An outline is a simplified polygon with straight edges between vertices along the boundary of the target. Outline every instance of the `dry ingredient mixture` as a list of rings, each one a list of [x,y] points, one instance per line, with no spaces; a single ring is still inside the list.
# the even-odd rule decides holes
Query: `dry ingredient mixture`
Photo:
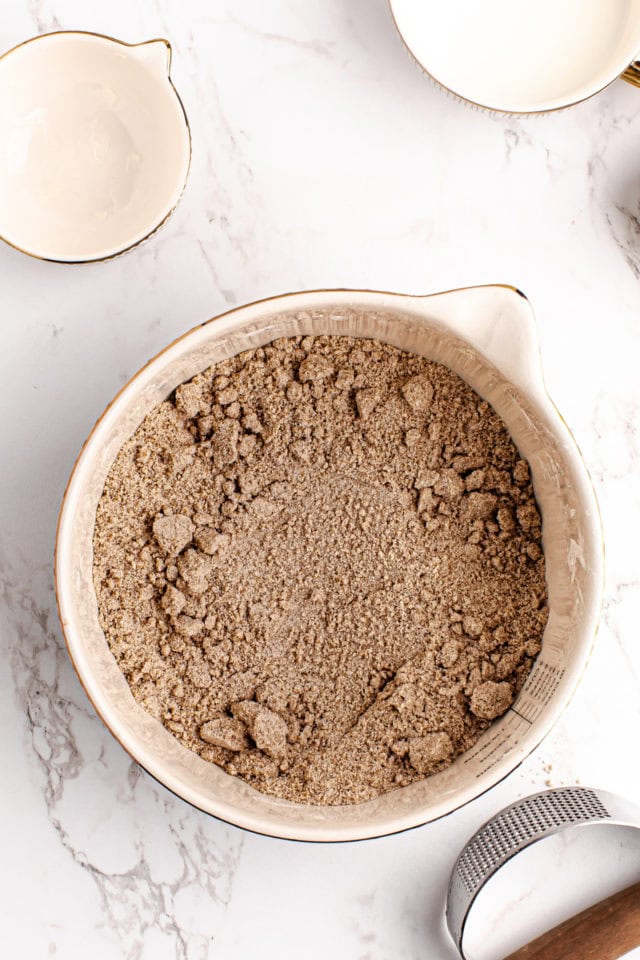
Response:
[[[94,571],[102,628],[137,701],[187,747],[268,794],[306,803],[337,804],[363,801],[443,769],[511,705],[539,650],[548,612],[541,526],[527,467],[493,409],[448,368],[373,340],[321,336],[286,338],[219,363],[179,387],[171,398],[155,408],[123,447],[108,476],[97,512]]]

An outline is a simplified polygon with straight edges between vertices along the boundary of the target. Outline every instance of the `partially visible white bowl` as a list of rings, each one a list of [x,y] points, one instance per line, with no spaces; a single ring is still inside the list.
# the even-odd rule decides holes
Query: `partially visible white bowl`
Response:
[[[599,513],[587,471],[569,431],[547,395],[543,382],[533,314],[527,300],[515,289],[503,286],[485,286],[424,297],[360,291],[318,291],[292,294],[243,306],[188,332],[152,360],[124,387],[97,423],[81,451],[68,485],[60,515],[56,551],[56,586],[60,618],[72,662],[95,709],[121,744],[144,768],[176,794],[210,814],[256,832],[292,839],[324,841],[353,840],[390,834],[436,819],[477,797],[511,772],[542,741],[568,702],[583,671],[591,649],[601,604],[603,553]],[[97,507],[107,474],[123,443],[132,435],[148,412],[182,383],[222,359],[282,337],[300,334],[335,334],[376,338],[447,365],[491,404],[504,421],[523,456],[528,459],[542,516],[550,612],[540,655],[512,708],[483,734],[476,744],[445,771],[362,804],[328,807],[297,804],[267,796],[191,752],[136,703],[100,629],[93,577],[93,534]]]
[[[477,106],[509,113],[538,113],[561,109],[584,100],[602,90],[620,76],[640,87],[640,0],[516,0],[459,0],[455,4],[439,0],[389,0],[393,17],[401,38],[416,61],[435,81],[455,95]]]
[[[159,39],[132,45],[104,36],[85,32],[55,32],[34,38],[0,56],[0,237],[19,250],[39,258],[64,262],[82,262],[109,258],[139,243],[157,230],[175,208],[186,183],[190,163],[191,143],[186,114],[169,76],[171,49],[167,40]]]

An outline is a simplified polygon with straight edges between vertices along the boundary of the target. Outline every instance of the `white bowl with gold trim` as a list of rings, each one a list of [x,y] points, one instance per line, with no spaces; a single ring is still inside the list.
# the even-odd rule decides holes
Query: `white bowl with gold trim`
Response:
[[[115,737],[137,762],[172,791],[205,812],[253,831],[291,839],[323,841],[355,840],[394,833],[446,815],[486,791],[512,771],[545,737],[574,692],[591,650],[601,605],[603,554],[600,519],[594,494],[583,460],[567,428],[545,390],[532,310],[522,294],[506,286],[486,286],[423,297],[364,291],[322,291],[298,293],[246,305],[191,330],[152,360],[125,386],[95,425],[76,463],[66,491],[59,520],[56,553],[56,587],[60,617],[71,659],[91,702]],[[283,336],[334,334],[378,339],[447,365],[491,404],[504,421],[522,455],[530,462],[535,491],[542,514],[550,613],[537,662],[512,707],[446,770],[367,802],[343,806],[304,805],[268,797],[190,751],[136,703],[100,628],[93,576],[93,536],[97,506],[108,473],[120,449],[151,409],[170,395],[177,386],[218,361]]]
[[[433,79],[455,95],[476,105],[509,113],[534,113],[560,109],[579,102],[599,92],[620,76],[640,87],[640,0],[458,0],[454,3],[441,0],[389,0],[396,26],[406,46],[416,60]]]
[[[0,56],[0,237],[19,250],[39,258],[64,262],[83,262],[113,257],[150,236],[171,215],[185,186],[190,163],[191,143],[186,114],[169,76],[171,49],[167,40],[159,39],[131,45],[105,36],[82,32],[55,32],[34,38]]]

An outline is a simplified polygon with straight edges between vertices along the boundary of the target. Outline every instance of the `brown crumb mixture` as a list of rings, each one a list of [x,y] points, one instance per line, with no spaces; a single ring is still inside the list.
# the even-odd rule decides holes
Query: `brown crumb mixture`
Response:
[[[443,769],[509,707],[534,663],[547,618],[545,572],[540,521],[526,465],[494,410],[449,369],[377,341],[325,336],[286,338],[219,363],[178,388],[170,399],[156,407],[124,446],[110,471],[96,515],[94,573],[102,628],[137,701],[187,747],[268,794],[299,802],[336,804],[360,802]]]

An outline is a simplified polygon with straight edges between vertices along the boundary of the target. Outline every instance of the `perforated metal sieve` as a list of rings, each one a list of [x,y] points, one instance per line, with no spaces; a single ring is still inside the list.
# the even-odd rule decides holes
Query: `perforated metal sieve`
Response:
[[[481,890],[506,862],[521,851],[542,839],[574,827],[601,825],[622,826],[640,829],[640,809],[618,796],[598,790],[575,786],[545,791],[528,797],[502,810],[477,831],[463,849],[454,866],[447,895],[446,920],[449,931],[463,958],[465,957],[463,943],[467,919]]]

